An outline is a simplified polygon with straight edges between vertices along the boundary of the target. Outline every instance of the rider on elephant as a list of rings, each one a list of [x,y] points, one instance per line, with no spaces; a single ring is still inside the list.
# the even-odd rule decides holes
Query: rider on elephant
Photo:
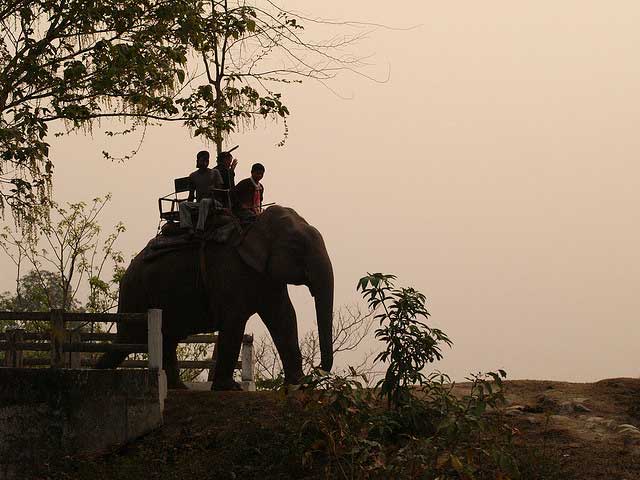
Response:
[[[260,181],[263,177],[265,172],[265,168],[261,163],[257,163],[252,166],[250,177],[239,182],[232,192],[232,199],[234,204],[233,213],[239,218],[241,222],[249,224],[254,222],[262,210],[262,205],[264,197],[264,188]]]
[[[217,165],[212,169],[219,173],[222,180],[222,186],[214,188],[226,189],[229,193],[235,186],[235,169],[239,160],[233,158],[232,152],[224,151],[219,154],[217,158]],[[230,199],[230,194],[222,195],[221,192],[215,192],[217,193],[215,197],[225,208],[231,208]]]
[[[183,228],[188,228],[193,232],[193,224],[191,213],[194,209],[198,211],[197,231],[204,231],[205,224],[210,208],[216,202],[213,197],[213,189],[217,189],[222,188],[223,180],[219,171],[208,168],[210,155],[208,151],[200,151],[197,155],[196,165],[198,169],[189,175],[190,184],[189,195],[186,202],[181,202],[179,207],[180,219],[180,226]]]

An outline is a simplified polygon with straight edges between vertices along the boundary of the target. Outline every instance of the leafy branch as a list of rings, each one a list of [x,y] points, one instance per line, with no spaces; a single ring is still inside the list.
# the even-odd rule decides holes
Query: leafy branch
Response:
[[[366,300],[371,312],[379,312],[373,317],[379,321],[380,326],[375,332],[375,337],[385,343],[385,349],[378,354],[375,360],[388,364],[385,376],[377,383],[381,396],[386,397],[390,405],[399,408],[409,398],[409,389],[413,386],[427,383],[427,377],[424,371],[427,365],[442,358],[441,344],[453,345],[446,334],[438,329],[429,327],[425,322],[430,315],[425,306],[426,296],[412,288],[394,288],[395,276],[375,273],[363,277],[358,283],[357,288]]]

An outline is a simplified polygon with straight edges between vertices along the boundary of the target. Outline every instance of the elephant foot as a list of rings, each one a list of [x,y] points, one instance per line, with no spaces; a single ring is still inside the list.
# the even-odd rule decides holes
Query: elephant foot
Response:
[[[232,380],[227,382],[219,382],[215,381],[212,383],[211,390],[214,391],[242,391],[241,385],[236,382]]]
[[[285,379],[284,381],[285,385],[294,386],[300,386],[300,385],[305,377],[301,370],[300,372],[297,373],[293,375],[285,375]]]

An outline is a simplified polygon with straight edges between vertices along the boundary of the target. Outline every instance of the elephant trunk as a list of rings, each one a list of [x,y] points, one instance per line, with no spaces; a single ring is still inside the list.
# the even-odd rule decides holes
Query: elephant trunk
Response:
[[[309,273],[310,289],[314,297],[315,303],[321,358],[321,368],[329,373],[333,364],[333,310],[334,280],[332,266],[326,253],[321,260],[314,261],[310,267],[308,273]]]

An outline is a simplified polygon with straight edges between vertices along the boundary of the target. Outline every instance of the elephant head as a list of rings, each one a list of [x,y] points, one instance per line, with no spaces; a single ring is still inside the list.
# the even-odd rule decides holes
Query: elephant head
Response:
[[[292,209],[279,206],[272,206],[264,211],[250,229],[242,242],[238,247],[238,252],[245,263],[257,271],[265,274],[273,280],[285,284],[306,285],[314,297],[321,355],[321,368],[330,372],[333,362],[332,325],[334,280],[332,266],[322,237],[318,230],[309,224]]]

